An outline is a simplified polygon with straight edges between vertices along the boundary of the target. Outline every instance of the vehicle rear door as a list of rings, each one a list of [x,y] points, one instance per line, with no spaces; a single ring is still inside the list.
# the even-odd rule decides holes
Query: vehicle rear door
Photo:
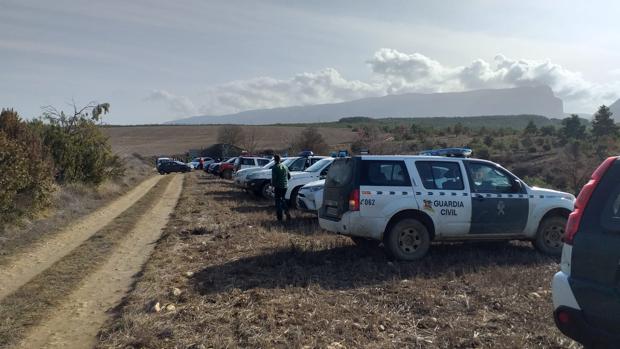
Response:
[[[513,235],[523,233],[529,214],[529,198],[524,186],[515,178],[503,169],[491,163],[471,161],[464,161],[471,190],[471,215],[470,234],[500,234]]]
[[[607,171],[596,188],[586,206],[579,227],[578,231],[574,237],[572,250],[570,284],[576,299],[581,308],[588,322],[596,327],[615,333],[620,329],[620,161],[616,160]]]
[[[464,171],[460,161],[422,160],[415,162],[415,167],[419,176],[419,183],[415,183],[415,197],[421,210],[427,213],[437,225],[436,231],[441,235],[452,236],[464,235],[469,232],[471,209],[469,187],[463,176]]]
[[[322,218],[339,221],[343,214],[349,210],[349,196],[354,189],[357,188],[359,181],[358,171],[356,169],[360,161],[360,158],[339,158],[334,160],[326,178],[323,194],[323,202],[318,214]]]

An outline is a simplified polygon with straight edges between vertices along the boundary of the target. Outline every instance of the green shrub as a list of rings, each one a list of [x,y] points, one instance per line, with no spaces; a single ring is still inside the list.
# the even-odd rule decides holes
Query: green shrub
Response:
[[[56,178],[60,182],[80,182],[97,185],[107,179],[124,174],[124,167],[118,156],[114,155],[107,139],[96,124],[98,117],[96,111],[101,105],[93,106],[93,116],[89,117],[87,113],[75,112],[73,116],[67,116],[63,111],[59,112],[54,109],[48,109],[43,115],[50,123],[38,122],[38,127],[41,127],[44,144],[49,147],[54,161]]]
[[[30,213],[38,209],[48,206],[53,188],[52,166],[46,149],[43,145],[37,133],[12,110],[1,110],[0,116],[0,222],[7,222],[21,215]]]

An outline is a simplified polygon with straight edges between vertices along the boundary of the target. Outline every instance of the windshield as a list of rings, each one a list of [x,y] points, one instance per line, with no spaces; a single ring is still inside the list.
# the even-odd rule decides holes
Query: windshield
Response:
[[[319,171],[325,166],[333,161],[333,159],[329,158],[325,158],[327,159],[322,159],[306,169],[305,172],[317,172]]]

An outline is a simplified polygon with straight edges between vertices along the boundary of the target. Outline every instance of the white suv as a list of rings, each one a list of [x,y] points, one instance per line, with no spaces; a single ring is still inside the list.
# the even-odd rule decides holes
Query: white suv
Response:
[[[320,226],[327,230],[352,237],[356,243],[383,242],[387,251],[396,259],[411,260],[422,258],[429,249],[431,241],[520,239],[531,240],[538,249],[546,253],[557,255],[561,253],[564,228],[568,216],[574,207],[575,197],[570,194],[553,190],[530,187],[500,165],[485,160],[422,156],[362,156],[335,160],[327,176],[323,196],[323,204],[319,211]]]
[[[256,157],[251,157],[243,156],[237,158],[234,163],[234,172],[244,169],[249,168],[261,167],[267,165],[271,160],[266,158]]]
[[[246,187],[258,196],[262,196],[266,198],[271,197],[270,193],[271,169],[265,169],[247,175],[246,180]],[[281,161],[288,168],[291,173],[300,172],[326,157],[320,156],[311,156],[307,157],[289,157]]]
[[[331,165],[335,158],[328,157],[319,160],[314,164],[303,171],[290,171],[291,177],[288,182],[288,188],[284,198],[288,200],[290,207],[297,208],[297,197],[300,190],[303,186],[309,183],[320,179],[324,179],[328,172]]]

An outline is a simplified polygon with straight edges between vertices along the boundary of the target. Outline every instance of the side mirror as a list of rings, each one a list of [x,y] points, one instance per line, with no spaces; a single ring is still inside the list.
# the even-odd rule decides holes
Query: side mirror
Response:
[[[521,192],[523,188],[523,185],[521,181],[519,180],[515,180],[512,186],[513,192]]]

